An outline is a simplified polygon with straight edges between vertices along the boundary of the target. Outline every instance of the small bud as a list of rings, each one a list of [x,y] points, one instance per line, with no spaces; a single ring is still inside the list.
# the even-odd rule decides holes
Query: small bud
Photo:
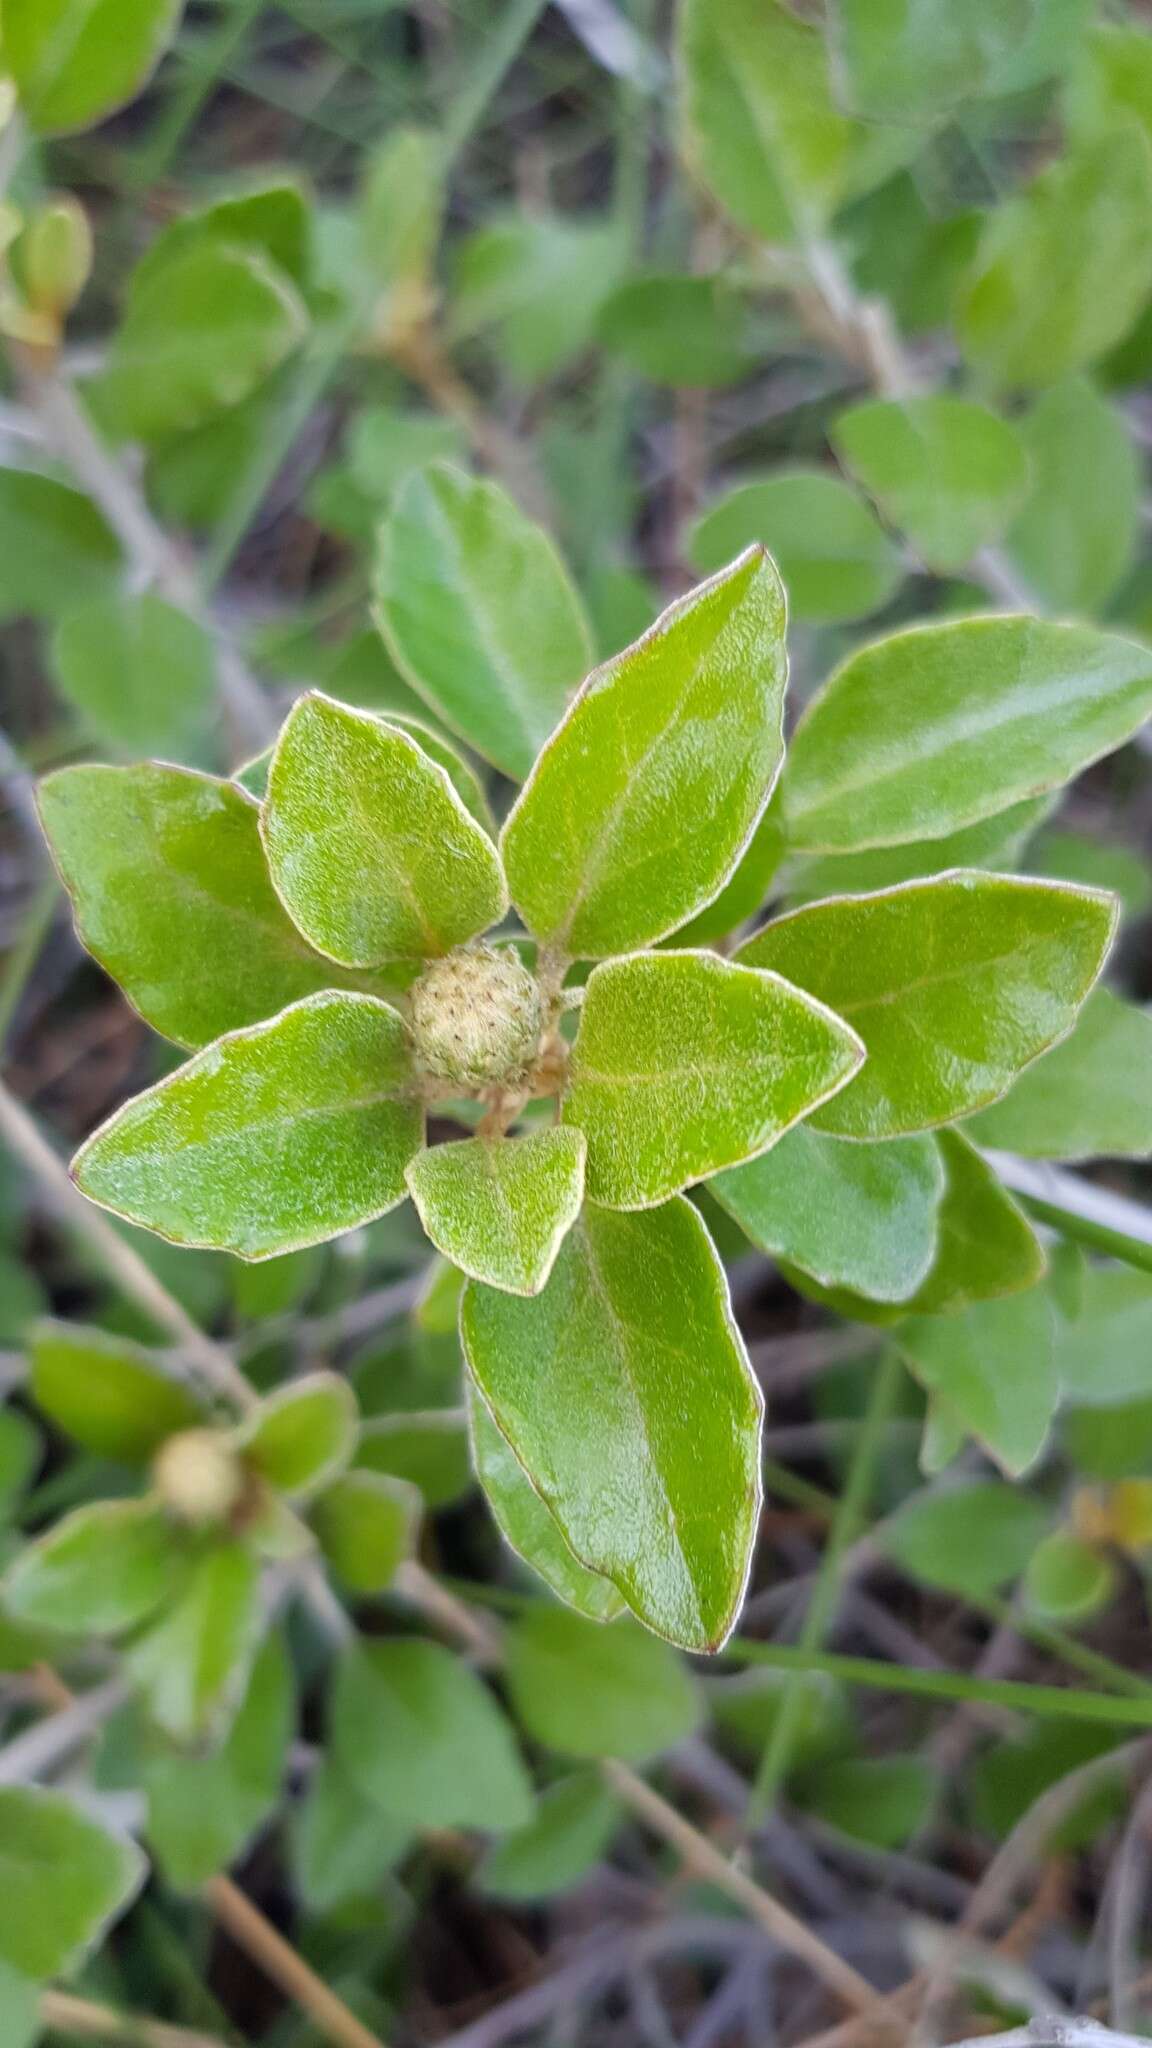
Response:
[[[500,1085],[513,1086],[524,1078],[538,1053],[542,1027],[542,1001],[539,985],[512,948],[497,948],[483,943],[462,948],[431,964],[410,991],[410,1020],[418,1060],[426,1073],[473,1091]]]
[[[159,1498],[175,1517],[193,1526],[205,1527],[226,1522],[240,1503],[247,1486],[246,1470],[225,1433],[203,1427],[177,1433],[163,1444],[154,1462],[153,1475]]]
[[[91,228],[83,208],[69,195],[63,195],[35,210],[25,228],[17,254],[20,280],[29,305],[35,311],[62,321],[78,300],[91,274],[93,253]]]

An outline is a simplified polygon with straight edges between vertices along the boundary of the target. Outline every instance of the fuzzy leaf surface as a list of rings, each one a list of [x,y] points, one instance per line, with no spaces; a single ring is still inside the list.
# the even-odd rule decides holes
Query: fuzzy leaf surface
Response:
[[[874,400],[841,412],[832,435],[838,451],[890,522],[907,536],[924,562],[941,573],[959,572],[979,549],[1002,533],[1027,488],[1029,472],[1025,450],[1016,429],[989,409],[969,400],[942,393],[896,400]]]
[[[534,1487],[491,1414],[474,1381],[468,1381],[468,1399],[473,1458],[478,1478],[500,1531],[514,1551],[564,1603],[595,1621],[607,1621],[622,1611],[624,1602],[611,1581],[581,1564],[566,1541],[555,1518]]]
[[[434,463],[407,479],[381,536],[377,589],[380,622],[393,658],[409,683],[460,736],[513,780],[522,779],[593,661],[590,633],[579,598],[549,537],[526,517],[498,485],[472,478],[445,463]]]
[[[86,1143],[73,1164],[76,1182],[91,1199],[177,1243],[212,1247],[254,1260],[322,1241],[381,1215],[404,1198],[404,1168],[422,1143],[423,1112],[409,1095],[410,1065],[405,1026],[395,1009],[368,996],[330,993],[304,999],[262,1025],[229,1035],[125,1106]]]
[[[496,1420],[581,1563],[610,1579],[639,1618],[658,1633],[692,1650],[715,1649],[732,1630],[742,1598],[760,1511],[759,1439],[762,1402],[730,1310],[722,1269],[702,1221],[689,1203],[679,1197],[658,1209],[626,1216],[589,1205],[562,1249],[547,1289],[534,1299],[520,1299],[469,1283],[460,1324],[470,1368]]]
[[[495,849],[446,776],[408,733],[314,691],[299,699],[285,722],[273,757],[260,827],[274,886],[295,924],[318,950],[347,966],[369,966],[397,956],[443,954],[501,919],[508,900]]]
[[[436,1146],[417,1155],[407,1168],[406,1181],[427,1235],[443,1255],[472,1278],[516,1294],[534,1295],[544,1287],[566,1234],[577,1219],[583,1198],[586,1143],[582,1131],[554,1127],[515,1138],[469,1139]]]
[[[222,1033],[259,1022],[301,997],[326,989],[365,983],[314,953],[290,920],[271,885],[260,840],[258,806],[234,784],[178,767],[148,764],[130,767],[87,765],[65,768],[46,778],[39,791],[41,817],[57,867],[72,900],[79,937],[153,1028],[187,1048],[203,1046]]]
[[[1131,737],[1152,711],[1152,650],[1093,628],[1018,616],[991,616],[909,628],[850,656],[813,700],[793,737],[781,793],[789,842],[800,851],[843,852],[942,836],[1062,784]]]
[[[6,1903],[0,1934],[0,1964],[39,1982],[71,1971],[97,1943],[109,1923],[130,1904],[145,1876],[145,1859],[132,1842],[112,1833],[72,1800],[54,1791],[14,1785],[0,1787],[0,1879]]]
[[[879,1301],[905,1302],[927,1276],[936,1253],[939,1211],[946,1179],[939,1150],[932,1137],[910,1137],[879,1145],[850,1144],[803,1125],[786,1134],[766,1155],[711,1178],[708,1189],[759,1249],[804,1270],[826,1287],[851,1289]]]
[[[761,1153],[851,1079],[864,1059],[861,1043],[839,1018],[778,977],[725,961],[710,953],[666,952],[605,962],[590,977],[571,1063],[571,1084],[563,1105],[564,1122],[586,1133],[589,1198],[612,1208],[647,1209],[720,1169]]]
[[[33,1327],[30,1345],[30,1386],[37,1407],[76,1442],[98,1456],[131,1465],[145,1464],[166,1437],[204,1422],[203,1410],[189,1388],[162,1372],[143,1348],[101,1329],[44,1319]]]
[[[762,549],[751,549],[731,566],[669,607],[643,638],[592,673],[556,733],[547,744],[505,825],[502,842],[512,898],[534,934],[579,957],[597,958],[649,943],[687,921],[716,896],[742,854],[771,794],[783,755],[781,724],[786,673],[784,592],[774,567]]]
[[[958,871],[863,897],[833,899],[790,913],[747,942],[738,956],[746,964],[772,969],[819,997],[859,1033],[869,1056],[855,1081],[814,1116],[820,1128],[841,1136],[877,1139],[900,1136],[953,1121],[1004,1095],[1019,1072],[1069,1031],[1104,963],[1116,925],[1116,900],[1100,892],[977,871]]]

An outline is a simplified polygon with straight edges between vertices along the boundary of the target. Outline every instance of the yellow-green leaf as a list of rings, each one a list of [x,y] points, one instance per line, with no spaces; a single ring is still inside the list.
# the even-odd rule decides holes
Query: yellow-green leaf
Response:
[[[595,1621],[605,1621],[622,1612],[624,1602],[611,1581],[581,1564],[567,1543],[555,1518],[533,1485],[492,1416],[474,1380],[468,1380],[468,1398],[473,1457],[478,1477],[500,1532],[515,1552],[563,1602]]]
[[[471,1277],[517,1294],[534,1295],[545,1285],[564,1237],[579,1214],[584,1188],[585,1142],[582,1132],[555,1127],[516,1138],[475,1138],[441,1145],[418,1154],[406,1171],[407,1184],[427,1233],[440,1252]]]

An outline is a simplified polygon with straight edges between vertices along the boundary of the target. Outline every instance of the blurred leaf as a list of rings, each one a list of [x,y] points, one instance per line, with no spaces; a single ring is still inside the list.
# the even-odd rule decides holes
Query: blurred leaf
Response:
[[[1083,1619],[1099,1611],[1113,1596],[1117,1583],[1116,1567],[1109,1555],[1084,1541],[1071,1530],[1058,1528],[1045,1537],[1035,1550],[1024,1575],[1022,1592],[1027,1609],[1045,1621],[1068,1622]]]
[[[23,1346],[29,1325],[44,1311],[47,1305],[43,1289],[37,1277],[27,1266],[8,1259],[0,1251],[0,1344],[15,1348]]]
[[[928,1759],[909,1755],[877,1758],[852,1757],[827,1761],[795,1786],[792,1795],[797,1806],[845,1834],[884,1850],[900,1848],[929,1823],[940,1791],[939,1776]]]
[[[851,407],[838,417],[831,436],[840,454],[891,523],[906,535],[927,566],[945,574],[961,570],[981,547],[1000,536],[1028,487],[1028,456],[1015,429],[987,408],[947,393],[897,400],[876,400]]]
[[[303,290],[308,284],[311,267],[311,217],[309,203],[300,185],[291,175],[260,171],[222,192],[216,199],[169,222],[149,246],[132,274],[131,294],[155,280],[169,265],[193,251],[218,247],[253,250]]]
[[[354,1594],[380,1594],[391,1585],[398,1567],[413,1554],[422,1507],[419,1491],[406,1480],[366,1470],[357,1470],[345,1473],[324,1490],[312,1507],[310,1519],[325,1557],[341,1582]]]
[[[1091,614],[1105,604],[1123,578],[1133,558],[1139,538],[1142,465],[1121,416],[1082,378],[1071,378],[1042,394],[1021,425],[1032,468],[1032,489],[1008,535],[1005,546],[1041,603],[1053,609]]]
[[[1044,1446],[1061,1391],[1054,1348],[1052,1304],[1043,1289],[1035,1288],[1000,1299],[978,1302],[959,1314],[914,1317],[900,1326],[895,1340],[902,1356],[922,1385],[941,1396],[947,1407],[1010,1477],[1019,1477],[1035,1460]]]
[[[263,1025],[233,1033],[124,1106],[88,1140],[74,1162],[75,1181],[91,1199],[178,1242],[216,1247],[256,1260],[322,1241],[385,1213],[404,1196],[403,1170],[422,1142],[423,1112],[410,1096],[410,1055],[403,1021],[392,1007],[368,997],[330,992],[291,1006]]]
[[[1030,872],[1049,877],[1067,879],[1093,887],[1106,888],[1121,898],[1126,918],[1142,917],[1152,906],[1152,866],[1140,851],[1116,841],[1092,838],[1060,829],[1045,830],[1029,849],[1026,865]]]
[[[23,1786],[4,1786],[0,1788],[0,1879],[6,1902],[0,1933],[0,1964],[33,1981],[69,1974],[99,1941],[109,1923],[125,1910],[142,1883],[146,1865],[136,1845],[112,1833],[62,1793]]]
[[[979,1302],[1016,1294],[1034,1287],[1045,1273],[1045,1254],[1028,1220],[975,1148],[956,1130],[939,1131],[936,1139],[946,1170],[945,1192],[940,1209],[938,1249],[930,1271],[905,1309],[924,1315],[957,1314]]]
[[[620,1809],[611,1794],[594,1773],[576,1773],[549,1786],[540,1799],[536,1816],[529,1824],[492,1846],[473,1879],[484,1893],[515,1902],[531,1903],[567,1892],[604,1857],[619,1823]]]
[[[613,287],[620,270],[620,240],[613,224],[596,215],[585,217],[519,212],[491,218],[458,246],[453,264],[452,330],[459,339],[490,330],[498,355],[516,380],[532,382],[559,372],[581,355],[591,341],[603,301]]]
[[[356,416],[349,429],[347,448],[351,473],[360,491],[383,511],[389,508],[399,488],[411,473],[437,462],[454,462],[466,457],[467,443],[458,423],[435,414],[402,412],[382,405],[368,407]],[[379,646],[378,635],[370,636]],[[414,707],[423,701],[415,697]]]
[[[857,1139],[901,1136],[952,1121],[1003,1095],[1021,1070],[1069,1030],[1106,957],[1115,922],[1113,899],[1091,891],[974,871],[958,871],[865,897],[834,899],[786,914],[744,944],[737,958],[748,965],[774,970],[817,997],[860,1033],[869,1055],[862,1069],[841,1093],[813,1114],[817,1128]]]
[[[438,1416],[435,1412],[379,1417],[363,1426],[353,1465],[356,1469],[389,1475],[414,1484],[432,1509],[450,1505],[470,1490],[473,1480],[465,1423],[459,1411],[449,1410]]]
[[[996,815],[938,839],[911,841],[899,846],[869,848],[850,853],[804,856],[788,863],[781,878],[781,892],[791,902],[806,903],[841,894],[867,894],[912,880],[944,873],[956,868],[985,867],[1003,872],[1014,869],[1030,839],[1052,808],[1052,798],[1030,798]],[[1035,869],[1065,879],[1064,869]],[[1069,872],[1065,878],[1088,882],[1089,876]]]
[[[679,387],[718,388],[743,379],[755,368],[761,351],[756,346],[747,302],[723,276],[658,274],[633,277],[616,289],[602,309],[598,330],[603,345],[646,379]]]
[[[382,320],[397,334],[403,333],[410,322],[419,321],[428,311],[426,298],[440,237],[445,199],[442,139],[428,128],[393,127],[366,163],[357,213],[358,247],[364,270],[387,292]]]
[[[1110,1749],[1116,1743],[1116,1732],[1075,1721],[1038,1721],[1021,1736],[997,1741],[976,1760],[971,1783],[976,1824],[999,1836],[1006,1836],[1049,1787]],[[1116,1771],[1097,1781],[1049,1831],[1044,1845],[1045,1853],[1055,1855],[1084,1847],[1128,1810],[1129,1795],[1124,1764],[1118,1758]]]
[[[130,1465],[145,1464],[166,1437],[204,1422],[202,1406],[187,1386],[162,1372],[144,1349],[101,1330],[74,1323],[44,1320],[33,1329],[30,1347],[30,1384],[33,1397],[44,1414],[76,1442],[97,1455]]]
[[[899,587],[904,574],[899,555],[858,493],[841,479],[822,470],[780,471],[736,487],[707,510],[688,536],[688,553],[694,567],[706,573],[715,572],[753,541],[768,547],[777,564],[787,592],[790,614],[798,619],[829,621],[862,617],[883,607]]]
[[[289,1382],[262,1401],[242,1433],[244,1459],[276,1490],[291,1498],[307,1498],[338,1475],[350,1458],[356,1441],[358,1416],[355,1395],[345,1379],[332,1372],[316,1371]]]
[[[880,1548],[906,1571],[928,1585],[964,1597],[983,1598],[1019,1577],[1049,1525],[1050,1509],[1018,1487],[993,1481],[977,1481],[918,1495],[874,1532]]]
[[[853,274],[862,292],[887,300],[900,332],[912,336],[948,325],[959,283],[970,266],[979,240],[982,218],[975,208],[944,212],[930,204],[915,173],[901,172],[842,213],[839,225],[847,246],[854,251]],[[1086,0],[1072,0],[1072,5],[1084,5]]]
[[[580,600],[551,541],[497,485],[473,479],[441,462],[408,476],[382,534],[377,584],[379,617],[387,644],[404,677],[471,746],[515,780],[527,775],[537,751],[563,713],[568,697],[592,664],[591,638]]]
[[[15,80],[23,110],[35,131],[48,134],[70,133],[93,126],[132,98],[142,88],[175,35],[182,10],[182,0],[4,0],[4,64]]]
[[[168,1604],[166,1613],[132,1641],[124,1656],[128,1670],[156,1724],[178,1744],[196,1745],[227,1729],[244,1693],[263,1627],[258,1562],[240,1542],[227,1541],[202,1552],[178,1598]]]
[[[706,1696],[711,1712],[727,1736],[734,1737],[741,1750],[758,1759],[773,1740],[783,1716],[788,1720],[789,1758],[784,1780],[790,1784],[794,1773],[841,1753],[851,1740],[852,1719],[842,1685],[822,1671],[785,1672],[754,1666],[735,1677],[707,1682]]]
[[[43,2030],[40,2015],[40,1986],[15,1970],[6,1962],[0,1960],[0,2023],[6,2048],[32,2048],[42,2037]]]
[[[238,1315],[250,1321],[258,1321],[287,1314],[299,1306],[315,1290],[319,1276],[324,1270],[324,1254],[319,1248],[311,1247],[299,1252],[285,1254],[281,1258],[268,1260],[257,1266],[235,1264],[230,1271],[232,1299]]]
[[[120,544],[90,498],[54,479],[25,470],[0,468],[0,620],[26,615],[49,620],[60,618],[78,605],[107,595],[116,585],[121,564]]]
[[[595,1621],[609,1620],[622,1611],[623,1601],[609,1580],[583,1566],[566,1543],[559,1526],[519,1462],[474,1383],[469,1381],[469,1412],[473,1454],[477,1475],[500,1532],[520,1559],[547,1584],[560,1600]]]
[[[656,1631],[692,1649],[715,1648],[729,1633],[741,1603],[758,1514],[760,1397],[730,1313],[722,1270],[703,1224],[690,1204],[678,1199],[637,1215],[618,1215],[591,1205],[565,1242],[547,1289],[531,1300],[468,1284],[460,1324],[469,1365],[499,1426],[581,1563],[611,1579],[635,1613]]]
[[[3,1605],[19,1622],[81,1636],[119,1635],[178,1598],[187,1578],[187,1560],[165,1513],[150,1500],[101,1500],[74,1510],[21,1550],[3,1578]]]
[[[502,846],[513,900],[536,935],[581,957],[603,957],[646,944],[672,930],[709,903],[731,873],[766,805],[783,754],[781,719],[786,674],[783,589],[764,551],[750,550],[726,570],[668,608],[645,638],[593,673],[543,753],[504,827]]]
[[[531,1785],[508,1722],[483,1682],[457,1657],[436,1643],[413,1641],[363,1642],[345,1653],[337,1669],[332,1706],[332,1762],[370,1799],[399,1820],[425,1827],[472,1827],[496,1831],[521,1827],[531,1818],[534,1803]]]
[[[1084,1274],[1082,1307],[1074,1320],[1061,1322],[1057,1335],[1057,1350],[1062,1384],[1068,1401],[1084,1408],[1127,1404],[1148,1392],[1148,1360],[1152,1352],[1152,1275],[1119,1265],[1092,1265]]]
[[[1021,54],[1040,9],[1036,0],[967,0],[958,8],[944,0],[889,0],[882,7],[873,0],[832,0],[830,26],[845,102],[854,113],[876,121],[907,120],[926,123],[959,102],[997,89],[998,74]]]
[[[1096,1156],[1144,1158],[1152,1154],[1152,1015],[1123,1002],[1104,988],[1091,994],[1070,1035],[1022,1075],[1002,1100],[977,1115],[966,1128],[979,1144],[1038,1158],[1080,1160]]]
[[[223,1744],[210,1755],[190,1757],[158,1744],[143,1760],[142,1775],[147,1801],[147,1839],[170,1884],[183,1891],[193,1891],[236,1859],[277,1804],[294,1721],[293,1679],[283,1641],[275,1633],[265,1643],[254,1663],[245,1695]]]
[[[313,1913],[331,1913],[350,1901],[376,1893],[383,1877],[405,1854],[415,1830],[364,1797],[362,1790],[340,1771],[324,1750],[293,1819],[293,1870],[304,1902]]]
[[[7,1516],[35,1474],[41,1460],[42,1448],[40,1434],[27,1417],[12,1408],[0,1408],[0,1520]]]
[[[519,1295],[534,1295],[544,1287],[564,1238],[579,1214],[584,1188],[585,1141],[582,1131],[554,1128],[513,1138],[475,1138],[437,1146],[418,1154],[407,1169],[407,1183],[428,1236],[441,1253],[471,1277]]]
[[[958,327],[963,351],[977,373],[1001,386],[1044,386],[1093,361],[1123,337],[1152,287],[1152,248],[1144,229],[1152,203],[1152,153],[1143,132],[1129,123],[1057,160],[990,217],[961,306]]]
[[[687,1671],[671,1649],[627,1619],[606,1625],[594,1623],[566,1609],[539,1604],[518,1621],[509,1635],[506,1660],[507,1681],[516,1710],[534,1739],[560,1752],[583,1757],[615,1757],[643,1763],[692,1735],[701,1720],[701,1700]]]
[[[1152,1393],[1129,1402],[1102,1408],[1066,1407],[1062,1417],[1062,1434],[1067,1455],[1075,1469],[1088,1477],[1115,1480],[1152,1471]]]
[[[99,740],[116,749],[202,756],[215,711],[216,669],[212,644],[201,626],[148,591],[140,596],[107,597],[70,611],[58,627],[52,643],[52,664],[57,684]]]

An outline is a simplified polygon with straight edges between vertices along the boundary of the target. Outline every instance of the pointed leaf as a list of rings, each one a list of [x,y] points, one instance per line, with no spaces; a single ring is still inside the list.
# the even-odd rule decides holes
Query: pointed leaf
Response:
[[[765,807],[782,760],[781,716],[786,675],[784,594],[776,571],[762,549],[751,549],[735,563],[669,607],[640,641],[592,673],[559,729],[547,744],[506,823],[502,841],[513,899],[533,932],[581,958],[618,953],[662,937],[710,902],[733,870]]]
[[[349,974],[313,952],[291,922],[270,884],[259,835],[259,807],[229,782],[163,764],[148,764],[129,768],[96,765],[65,768],[48,777],[38,791],[41,816],[57,868],[73,902],[80,941],[122,986],[133,1004],[155,1029],[186,1047],[204,1046],[221,1033],[260,1021],[305,995],[340,986],[364,987],[367,977]]]
[[[986,407],[948,393],[894,400],[876,400],[849,408],[837,420],[833,434],[835,448],[893,526],[905,534],[924,563],[944,574],[961,571],[979,549],[1002,534],[1028,485],[1028,462],[1022,442],[1013,427]]]
[[[682,1661],[666,1646],[625,1618],[603,1628],[567,1610],[537,1603],[509,1634],[506,1662],[508,1685],[514,1705],[530,1734],[548,1747],[581,1757],[613,1756],[641,1763],[691,1737],[703,1716],[700,1696]]]
[[[573,1554],[551,1512],[533,1486],[472,1380],[467,1386],[473,1457],[478,1477],[500,1531],[517,1555],[568,1605],[595,1621],[609,1620],[622,1611],[624,1603],[610,1580],[585,1568]]]
[[[219,198],[169,221],[148,247],[131,274],[133,291],[191,248],[214,244],[255,250],[302,289],[308,284],[311,265],[311,224],[309,203],[299,183],[289,174],[258,172],[224,191]]]
[[[762,1402],[729,1307],[723,1273],[702,1221],[690,1204],[678,1197],[658,1210],[627,1216],[590,1206],[565,1242],[548,1286],[540,1296],[526,1301],[470,1283],[464,1295],[461,1327],[469,1364],[493,1416],[581,1562],[612,1580],[635,1613],[652,1629],[693,1650],[714,1649],[727,1637],[739,1612],[760,1512],[759,1436]]]
[[[1022,617],[994,616],[909,628],[852,655],[812,701],[794,736],[781,793],[788,839],[798,850],[838,852],[937,837],[995,814],[1029,796],[1051,790],[1131,737],[1152,711],[1152,651],[1131,641],[1084,627]]]
[[[780,571],[792,618],[825,622],[863,617],[885,605],[899,586],[905,573],[899,552],[860,495],[845,481],[822,470],[781,470],[737,487],[713,504],[692,530],[687,549],[693,566],[705,574],[718,570],[750,544],[759,542],[768,548]]]
[[[2,1584],[6,1610],[21,1622],[81,1635],[115,1635],[139,1623],[178,1593],[185,1577],[185,1561],[173,1530],[163,1512],[149,1501],[104,1500],[75,1509],[17,1555]]]
[[[434,463],[407,479],[382,534],[377,587],[380,623],[395,662],[411,685],[469,744],[513,779],[522,779],[592,661],[591,638],[579,599],[548,535],[526,518],[497,485],[469,477],[445,463]]]
[[[590,976],[571,1062],[571,1084],[563,1105],[564,1122],[583,1130],[588,1140],[588,1189],[591,1199],[614,1208],[649,1208],[719,1169],[764,1152],[797,1122],[837,1092],[857,1072],[863,1057],[860,1041],[837,1017],[779,978],[702,953],[662,952],[606,962]]]
[[[226,1542],[204,1552],[196,1562],[181,1593],[164,1615],[130,1645],[125,1656],[126,1665],[155,1722],[179,1744],[197,1744],[227,1728],[247,1683],[263,1627],[259,1562],[241,1542]]]
[[[281,732],[270,771],[260,826],[273,883],[294,922],[317,949],[348,966],[369,966],[394,956],[443,954],[500,920],[507,907],[507,896],[494,847],[461,801],[447,775],[406,732],[313,691],[297,701]]]
[[[482,1680],[449,1651],[432,1642],[414,1641],[365,1642],[346,1652],[338,1667],[332,1705],[332,1757],[367,1799],[377,1802],[400,1820],[426,1827],[472,1827],[499,1830],[525,1825],[533,1809],[531,1786],[508,1723]]]
[[[901,1326],[896,1338],[900,1353],[922,1384],[938,1394],[1010,1477],[1018,1477],[1035,1461],[1045,1442],[1059,1396],[1051,1301],[1044,1290],[1036,1288],[1001,1300],[980,1302],[958,1315],[913,1318]]]
[[[392,1583],[399,1565],[413,1554],[423,1504],[416,1487],[404,1480],[364,1469],[345,1473],[326,1489],[313,1506],[310,1519],[326,1559],[344,1585],[354,1593],[370,1595],[382,1592]]]
[[[902,1138],[880,1146],[847,1143],[803,1125],[789,1133],[765,1156],[711,1178],[708,1189],[758,1248],[810,1274],[827,1288],[849,1288],[878,1301],[906,1302],[929,1273],[937,1248],[939,1211],[946,1181],[939,1148],[931,1137]]]
[[[265,1258],[329,1238],[383,1214],[404,1198],[404,1168],[422,1142],[422,1111],[408,1093],[411,1073],[405,1026],[396,1011],[368,996],[329,993],[307,998],[264,1024],[230,1034],[125,1106],[87,1142],[74,1161],[75,1181],[92,1200],[179,1243],[215,1247],[252,1259]]]
[[[31,1979],[41,1981],[70,1973],[98,1943],[109,1923],[125,1910],[139,1889],[146,1872],[145,1860],[134,1844],[105,1828],[79,1805],[58,1792],[23,1786],[4,1786],[0,1788],[0,1884],[6,1904],[0,1928],[0,1963]]]
[[[1005,1098],[970,1121],[968,1133],[977,1143],[1035,1158],[1078,1160],[1101,1156],[1141,1158],[1152,1154],[1152,1014],[1125,1003],[1105,989],[1096,989],[1088,999],[1070,1036],[1022,1075]]]
[[[191,1892],[237,1859],[275,1806],[280,1793],[289,1742],[294,1730],[292,1673],[281,1637],[272,1635],[257,1657],[242,1704],[223,1744],[211,1754],[191,1757],[167,1746],[155,1748],[143,1761],[142,1775],[148,1806],[146,1838],[170,1885]]]
[[[541,1796],[536,1817],[524,1827],[495,1844],[474,1874],[474,1882],[489,1896],[530,1904],[567,1892],[604,1857],[620,1822],[620,1806],[594,1771],[576,1773],[549,1786]]]
[[[441,1145],[418,1154],[406,1171],[408,1187],[428,1236],[445,1257],[473,1278],[519,1295],[537,1294],[545,1285],[565,1235],[579,1215],[584,1185],[585,1139],[580,1131],[552,1128],[516,1138],[472,1139]]]
[[[869,1056],[855,1081],[814,1116],[820,1129],[855,1138],[891,1138],[949,1122],[1003,1096],[1019,1072],[1067,1032],[1104,963],[1116,923],[1116,899],[1077,887],[971,871],[960,871],[861,897],[832,899],[788,914],[746,943],[738,957],[747,964],[774,970],[819,997],[859,1033]]]
[[[148,78],[177,29],[183,0],[4,0],[4,63],[16,82],[22,107],[32,127],[42,134],[70,133],[94,125],[134,96]]]
[[[101,1457],[132,1465],[146,1463],[166,1437],[204,1422],[204,1411],[188,1387],[162,1372],[142,1348],[100,1329],[44,1319],[33,1328],[30,1346],[30,1384],[35,1403],[48,1418],[86,1449]]]
[[[349,1461],[356,1443],[358,1412],[355,1396],[348,1382],[332,1372],[315,1372],[279,1388],[262,1402],[242,1436],[244,1458],[275,1490],[291,1498],[306,1498],[336,1476]]]

